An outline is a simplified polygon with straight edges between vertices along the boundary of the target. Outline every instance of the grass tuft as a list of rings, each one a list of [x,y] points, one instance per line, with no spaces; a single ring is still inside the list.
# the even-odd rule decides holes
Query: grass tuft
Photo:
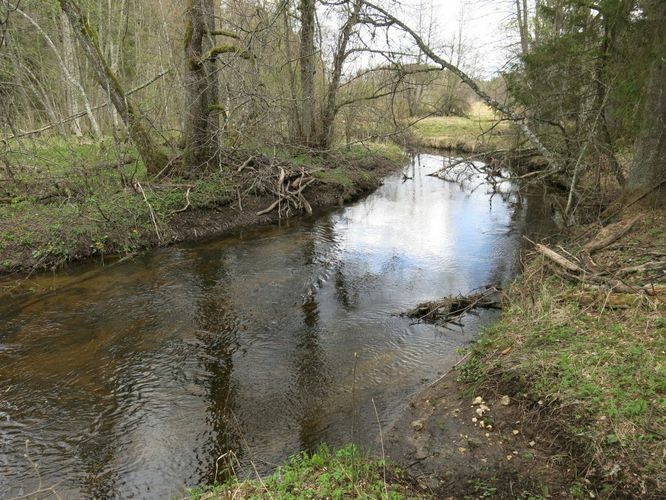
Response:
[[[191,489],[189,493],[192,500],[278,498],[282,499],[345,498],[389,499],[426,498],[405,480],[398,469],[388,466],[382,460],[372,460],[354,445],[348,445],[334,452],[323,444],[316,452],[309,454],[304,452],[291,458],[266,479],[240,480],[235,477],[219,485]],[[387,482],[384,481],[385,469],[387,473]]]

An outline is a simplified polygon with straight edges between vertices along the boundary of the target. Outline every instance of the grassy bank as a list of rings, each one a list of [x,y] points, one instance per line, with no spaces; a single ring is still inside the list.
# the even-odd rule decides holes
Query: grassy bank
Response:
[[[498,400],[502,394],[519,401],[524,412],[523,420],[549,444],[551,457],[574,473],[568,494],[575,496],[663,498],[666,493],[664,458],[666,427],[666,294],[660,292],[653,295],[617,292],[592,285],[584,280],[570,280],[539,253],[529,260],[523,273],[506,293],[506,305],[500,321],[488,328],[476,344],[459,377],[467,386],[468,394],[481,394],[489,400]],[[600,273],[617,278],[630,287],[653,284],[657,292],[666,281],[662,267],[666,250],[666,211],[645,211],[630,233],[592,256]],[[599,226],[581,227],[559,251],[575,262],[585,243],[599,230]]]
[[[497,115],[488,107],[480,103],[474,103],[467,117],[428,117],[419,121],[413,126],[409,140],[410,144],[416,146],[449,150],[463,152],[481,152],[507,149],[514,145],[516,138],[514,131],[507,122],[497,123]]]
[[[282,499],[342,498],[393,499],[416,498],[426,498],[426,494],[416,488],[412,482],[405,479],[400,471],[380,460],[374,460],[363,454],[352,444],[334,452],[323,446],[316,452],[311,454],[303,453],[292,458],[269,477],[262,479],[239,480],[232,474],[232,478],[221,484],[208,487],[202,487],[189,490],[192,500],[277,498]]]
[[[4,168],[0,170],[0,273],[57,268],[70,261],[113,254],[130,254],[144,248],[188,239],[208,237],[251,224],[263,223],[302,212],[305,208],[329,205],[351,199],[378,186],[382,177],[404,159],[398,147],[381,144],[371,144],[320,156],[296,155],[286,151],[275,151],[269,155],[253,151],[237,151],[223,158],[218,166],[192,176],[163,176],[157,179],[149,178],[136,153],[130,145],[106,141],[100,144],[68,142],[53,138],[18,144],[3,155]],[[303,206],[278,213],[279,207],[264,215],[256,215],[270,205],[276,196],[273,185],[280,168],[297,174],[301,172],[315,181],[303,191]]]

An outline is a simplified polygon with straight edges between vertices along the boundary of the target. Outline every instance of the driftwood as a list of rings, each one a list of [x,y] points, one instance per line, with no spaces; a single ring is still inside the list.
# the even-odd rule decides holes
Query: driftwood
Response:
[[[498,295],[499,290],[495,287],[490,287],[482,292],[466,295],[449,296],[438,300],[425,302],[419,304],[414,308],[402,313],[401,315],[425,322],[437,324],[453,323],[463,315],[468,312],[477,307],[486,308],[499,308],[500,306]]]

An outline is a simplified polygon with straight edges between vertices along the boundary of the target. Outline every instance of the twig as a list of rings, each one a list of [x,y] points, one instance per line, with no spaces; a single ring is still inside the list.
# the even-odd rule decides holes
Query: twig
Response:
[[[377,409],[374,399],[375,398],[371,398],[375,414],[379,429],[380,441],[382,453],[383,477],[384,483],[384,487],[386,498],[388,500],[389,497],[388,492],[387,482],[386,475],[386,461],[384,443],[382,429]]]
[[[181,209],[175,210],[171,212],[172,215],[176,213],[184,212],[185,211],[191,206],[189,197],[190,189],[192,189],[188,187],[185,195],[186,199],[186,205]]]
[[[254,154],[247,159],[245,161],[237,170],[237,173],[239,173],[252,162],[255,158]]]
[[[137,180],[136,184],[142,194],[145,201],[149,209],[150,214],[158,240],[161,244],[162,239],[159,231],[155,215],[152,207],[147,198],[144,190],[140,183]]]

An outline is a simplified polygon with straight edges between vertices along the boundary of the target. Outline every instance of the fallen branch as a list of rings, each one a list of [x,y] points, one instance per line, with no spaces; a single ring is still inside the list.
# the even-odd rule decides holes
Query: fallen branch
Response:
[[[247,159],[243,163],[237,170],[237,173],[239,173],[251,163],[254,161],[255,157],[254,154]]]
[[[646,271],[665,270],[666,268],[666,262],[659,262],[652,261],[639,265],[626,267],[619,270],[617,273],[621,275],[628,274],[646,272]]]
[[[140,183],[137,180],[136,185],[140,191],[143,196],[144,200],[147,205],[149,209],[150,214],[158,240],[161,244],[162,239],[159,231],[155,215],[152,207],[147,198],[144,190]]]
[[[257,216],[263,215],[269,213],[279,204],[280,200],[279,198],[278,200],[276,200],[270,205],[267,208],[257,212],[256,213]]]
[[[565,269],[571,272],[582,273],[583,269],[579,266],[556,252],[543,245],[537,243],[535,246],[536,250],[547,258],[552,262]]]
[[[592,253],[602,249],[613,243],[629,232],[637,221],[641,218],[639,216],[634,217],[634,218],[605,226],[596,236],[593,240],[589,242],[583,247],[586,252]]]
[[[626,293],[611,291],[595,286],[587,286],[585,290],[566,295],[565,298],[573,300],[584,305],[601,304],[605,307],[620,309],[635,306],[641,299],[642,295],[634,293]]]
[[[172,215],[178,213],[184,212],[185,211],[191,206],[189,196],[191,187],[190,189],[188,186],[186,193],[185,192],[186,201],[186,205],[181,209],[175,210],[171,212]]]

